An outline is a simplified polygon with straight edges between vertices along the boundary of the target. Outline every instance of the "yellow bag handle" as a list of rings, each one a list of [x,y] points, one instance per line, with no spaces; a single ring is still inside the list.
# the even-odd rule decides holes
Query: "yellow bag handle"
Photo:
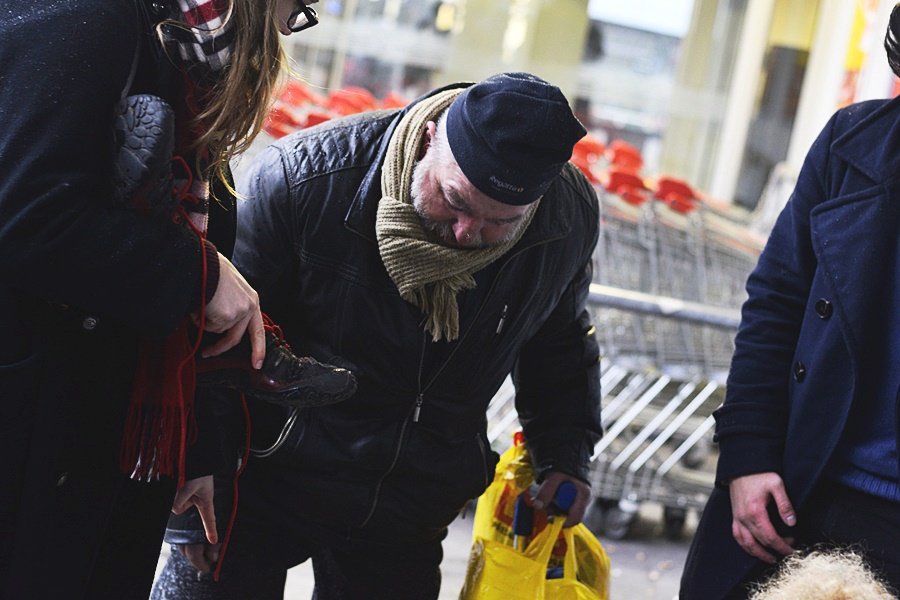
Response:
[[[561,516],[556,516],[552,522],[548,522],[547,526],[537,534],[524,551],[524,555],[541,564],[547,565],[560,532],[563,530],[563,526],[565,519]]]
[[[600,600],[608,600],[609,594],[609,571],[610,565],[608,556],[602,546],[591,533],[579,535],[578,529],[586,526],[581,524],[563,530],[567,547],[563,565],[564,571],[564,580],[577,582],[578,570],[578,554],[576,550],[576,535],[581,538],[584,545],[589,546],[595,558],[599,561],[596,565],[598,579],[594,582],[598,587],[590,586],[585,583],[579,582],[586,590],[590,590],[591,597]]]
[[[577,568],[576,551],[573,528],[564,529],[564,534],[567,548],[564,559],[564,568],[563,570],[565,579],[575,580],[577,577]]]

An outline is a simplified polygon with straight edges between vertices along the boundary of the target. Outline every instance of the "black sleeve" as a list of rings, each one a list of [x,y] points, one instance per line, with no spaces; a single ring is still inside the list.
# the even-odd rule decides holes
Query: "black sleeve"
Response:
[[[163,220],[149,219],[128,208],[111,205],[110,197],[113,148],[113,111],[131,68],[140,22],[133,2],[102,0],[74,0],[37,6],[30,0],[6,0],[0,18],[0,182],[0,280],[39,297],[113,317],[151,336],[169,333],[188,312],[201,272],[202,245],[185,227]]]
[[[164,537],[165,543],[180,545],[205,543],[206,539],[202,521],[195,507],[192,507],[180,515],[171,514],[169,519]],[[230,516],[234,508],[235,494],[235,480],[233,475],[223,475],[215,478],[214,505],[217,532],[220,541],[224,540],[226,533]]]
[[[580,254],[577,259],[582,266],[568,284],[553,313],[521,352],[513,374],[516,391],[516,405],[539,482],[548,471],[558,471],[588,481],[588,468],[594,445],[602,434],[600,406],[599,348],[586,306],[592,277],[591,255],[599,234],[599,226],[596,197],[587,182],[578,176],[575,180],[579,194],[594,209],[582,233]]]
[[[188,448],[186,471],[187,479],[215,474],[215,488],[214,503],[218,530],[222,540],[232,508],[236,471],[245,447],[245,416],[239,394],[230,390],[214,390],[198,388],[195,403],[195,416],[197,428],[196,442]],[[177,544],[200,543],[205,539],[201,520],[196,510],[192,509],[183,514],[171,516],[166,534],[166,542]]]

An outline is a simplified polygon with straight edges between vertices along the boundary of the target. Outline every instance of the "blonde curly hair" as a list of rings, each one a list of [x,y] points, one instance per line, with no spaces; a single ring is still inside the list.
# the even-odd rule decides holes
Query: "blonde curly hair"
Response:
[[[749,600],[897,600],[876,577],[859,554],[846,550],[815,551],[805,555],[797,554],[787,557],[774,577],[763,583],[754,591]]]

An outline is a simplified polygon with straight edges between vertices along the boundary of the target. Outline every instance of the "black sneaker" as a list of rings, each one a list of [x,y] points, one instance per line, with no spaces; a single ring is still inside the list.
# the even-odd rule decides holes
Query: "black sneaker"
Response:
[[[296,357],[284,340],[279,327],[266,320],[266,355],[262,368],[258,370],[252,368],[249,358],[249,343],[245,341],[221,355],[197,360],[197,385],[235,389],[251,397],[277,404],[294,407],[314,407],[338,403],[351,397],[356,392],[356,379],[349,370],[320,362],[311,357]]]

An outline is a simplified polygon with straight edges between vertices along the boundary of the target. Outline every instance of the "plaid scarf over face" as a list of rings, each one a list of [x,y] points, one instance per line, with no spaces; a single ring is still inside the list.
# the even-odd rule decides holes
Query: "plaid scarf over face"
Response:
[[[169,57],[187,67],[205,65],[214,73],[220,73],[229,64],[232,48],[235,38],[234,26],[230,17],[228,0],[175,0],[181,14],[177,20],[184,25],[172,24],[164,24],[162,28],[164,45]]]

